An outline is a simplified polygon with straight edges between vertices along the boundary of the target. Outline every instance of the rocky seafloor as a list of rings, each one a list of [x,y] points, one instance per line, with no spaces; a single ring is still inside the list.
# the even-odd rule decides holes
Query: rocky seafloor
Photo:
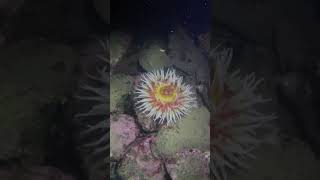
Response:
[[[104,131],[84,139],[79,138],[81,130],[95,126],[90,123],[74,123],[72,114],[85,112],[74,107],[72,103],[78,85],[76,81],[87,77],[79,76],[79,66],[88,67],[93,74],[98,75],[96,67],[101,67],[98,55],[107,56],[97,35],[84,43],[85,48],[77,48],[65,42],[59,42],[44,38],[47,29],[51,29],[46,18],[40,22],[41,37],[31,38],[32,30],[27,28],[25,39],[6,42],[12,32],[1,34],[0,45],[0,110],[0,179],[55,179],[60,180],[85,179],[88,174],[93,178],[110,176],[114,179],[210,179],[209,159],[215,154],[210,154],[210,114],[207,95],[210,70],[205,68],[210,45],[207,39],[211,39],[211,47],[219,46],[233,48],[235,52],[230,66],[246,73],[255,72],[257,76],[264,78],[264,85],[257,90],[273,101],[263,108],[276,113],[274,128],[278,130],[273,143],[260,146],[254,150],[255,158],[249,160],[248,169],[228,169],[228,179],[300,180],[304,179],[319,180],[319,161],[317,157],[317,115],[313,110],[316,106],[310,103],[319,96],[316,92],[319,76],[319,66],[313,66],[317,61],[317,52],[312,47],[315,40],[306,41],[319,38],[315,32],[319,28],[310,21],[293,22],[289,19],[300,15],[294,11],[295,16],[284,15],[280,22],[273,22],[268,9],[271,5],[263,0],[252,7],[249,1],[239,6],[234,0],[229,0],[226,6],[215,4],[213,31],[199,37],[207,40],[194,43],[183,29],[178,29],[168,37],[169,42],[150,39],[142,44],[135,43],[135,36],[129,32],[113,31],[107,40],[110,44],[110,79],[110,112],[106,110],[110,117],[107,121],[111,131]],[[137,113],[133,105],[132,92],[135,81],[140,74],[164,66],[172,66],[192,85],[197,89],[198,105],[189,115],[180,120],[173,126],[169,127],[157,125],[151,120]],[[110,154],[99,154],[94,161],[86,161],[92,152],[83,149],[76,149],[108,134],[111,138],[102,143],[110,148]],[[229,8],[242,16],[228,16]],[[267,17],[268,22],[259,27],[259,22]],[[93,105],[84,103],[84,107],[87,111]],[[106,146],[89,147],[93,151]],[[13,25],[17,28],[14,32],[23,31],[19,26]],[[275,31],[270,30],[273,24],[277,24]],[[307,28],[298,29],[300,23]],[[310,39],[302,38],[306,33]],[[98,84],[89,82],[94,86],[101,86]],[[312,55],[308,52],[303,51],[311,49]],[[104,164],[106,158],[110,165]],[[299,131],[307,128],[306,132]],[[25,24],[30,23],[27,18]],[[32,24],[39,24],[36,20]]]
[[[209,179],[210,170],[209,166],[210,156],[210,113],[206,104],[201,98],[208,96],[205,89],[208,88],[209,82],[208,56],[206,51],[197,46],[186,32],[181,28],[177,28],[176,33],[168,34],[169,43],[155,39],[149,39],[141,44],[135,44],[134,37],[125,32],[111,32],[110,37],[111,76],[110,81],[110,159],[111,167],[110,171],[112,179]],[[135,84],[142,73],[153,71],[164,67],[174,67],[187,83],[191,84],[198,91],[197,96],[198,98],[197,107],[193,108],[189,114],[183,117],[174,124],[169,126],[160,124],[135,110],[133,94]]]

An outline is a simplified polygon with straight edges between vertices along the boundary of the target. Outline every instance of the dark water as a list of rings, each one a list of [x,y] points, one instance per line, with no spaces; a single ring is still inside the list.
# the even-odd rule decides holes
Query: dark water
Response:
[[[209,16],[210,14],[207,0],[201,0],[197,1],[191,0],[178,0],[172,1],[168,0],[158,1],[147,0],[137,1],[129,1],[121,0],[119,1],[111,1],[111,27],[115,29],[121,29],[133,33],[133,32],[143,39],[147,37],[159,35],[161,36],[165,36],[173,30],[176,25],[182,25],[195,37],[202,33],[209,31]]]

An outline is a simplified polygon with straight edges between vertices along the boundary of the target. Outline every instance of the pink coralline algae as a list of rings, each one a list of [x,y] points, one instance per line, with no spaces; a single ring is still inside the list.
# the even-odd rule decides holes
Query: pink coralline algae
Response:
[[[126,149],[128,145],[134,141],[139,134],[139,130],[136,124],[135,123],[134,118],[128,115],[122,114],[120,115],[112,116],[111,119],[110,123],[111,135],[110,134],[111,142],[111,148],[110,152],[111,154],[111,158],[119,159],[125,152]]]
[[[134,179],[143,179],[160,180],[164,179],[165,172],[162,164],[161,160],[153,156],[151,149],[151,143],[153,142],[154,138],[153,136],[148,136],[150,137],[145,137],[136,141],[138,142],[133,146],[132,147],[129,153],[127,153],[121,166],[119,173],[121,177],[125,179],[129,177],[133,178]]]
[[[176,157],[175,160],[169,161],[166,163],[166,167],[169,174],[172,180],[176,180],[185,179],[189,177],[193,177],[196,179],[209,180],[210,170],[209,166],[210,158],[210,153],[208,152],[204,152],[200,150],[196,149],[186,149],[178,153],[176,153]]]

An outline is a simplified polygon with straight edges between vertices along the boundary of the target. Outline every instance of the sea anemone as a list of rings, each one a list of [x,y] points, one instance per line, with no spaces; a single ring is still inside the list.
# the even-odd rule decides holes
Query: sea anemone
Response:
[[[214,72],[214,77],[210,93],[212,105],[211,123],[211,150],[212,154],[211,159],[211,171],[214,179],[219,180],[227,180],[227,171],[239,169],[248,168],[247,160],[254,158],[253,150],[260,144],[266,142],[270,134],[262,132],[271,132],[269,131],[272,127],[270,121],[276,118],[273,114],[267,115],[258,111],[256,107],[271,100],[269,99],[265,99],[255,92],[262,80],[256,80],[254,73],[242,77],[239,70],[230,73],[228,70],[232,57],[232,49],[226,49],[219,51],[216,49],[212,52],[212,56],[215,63]]]
[[[109,132],[110,128],[109,115],[109,76],[108,53],[107,42],[100,40],[96,41],[101,45],[102,49],[101,53],[87,54],[84,59],[93,62],[93,73],[85,72],[86,76],[81,79],[81,84],[76,96],[76,101],[79,107],[74,117],[74,121],[79,130],[75,136],[77,137],[81,154],[84,164],[84,168],[88,170],[88,175],[90,180],[94,180],[102,178],[104,179],[106,175],[106,168],[109,173],[108,163],[109,161]]]
[[[171,68],[167,69],[168,70],[160,69],[156,70],[142,74],[138,83],[135,87],[134,93],[136,102],[135,103],[137,110],[144,114],[149,118],[151,118],[156,121],[160,124],[166,123],[168,125],[174,123],[180,119],[184,116],[189,113],[190,109],[196,104],[196,97],[193,91],[191,86],[183,83],[183,77],[177,75],[175,70]]]

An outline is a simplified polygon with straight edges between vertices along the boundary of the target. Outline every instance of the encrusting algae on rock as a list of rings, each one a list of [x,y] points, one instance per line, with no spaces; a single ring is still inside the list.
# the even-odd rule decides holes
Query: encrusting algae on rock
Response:
[[[209,151],[210,147],[210,129],[209,125],[210,119],[210,113],[206,107],[202,106],[198,108],[192,108],[190,113],[179,121],[177,123],[174,127],[170,128],[161,128],[158,133],[153,147],[154,151],[157,155],[162,157],[171,158],[181,151],[185,149],[192,149],[194,148],[205,151]]]
[[[124,108],[129,96],[130,90],[132,87],[132,83],[133,79],[131,76],[122,74],[112,74],[110,80],[110,112],[114,112],[123,113],[125,108]]]

